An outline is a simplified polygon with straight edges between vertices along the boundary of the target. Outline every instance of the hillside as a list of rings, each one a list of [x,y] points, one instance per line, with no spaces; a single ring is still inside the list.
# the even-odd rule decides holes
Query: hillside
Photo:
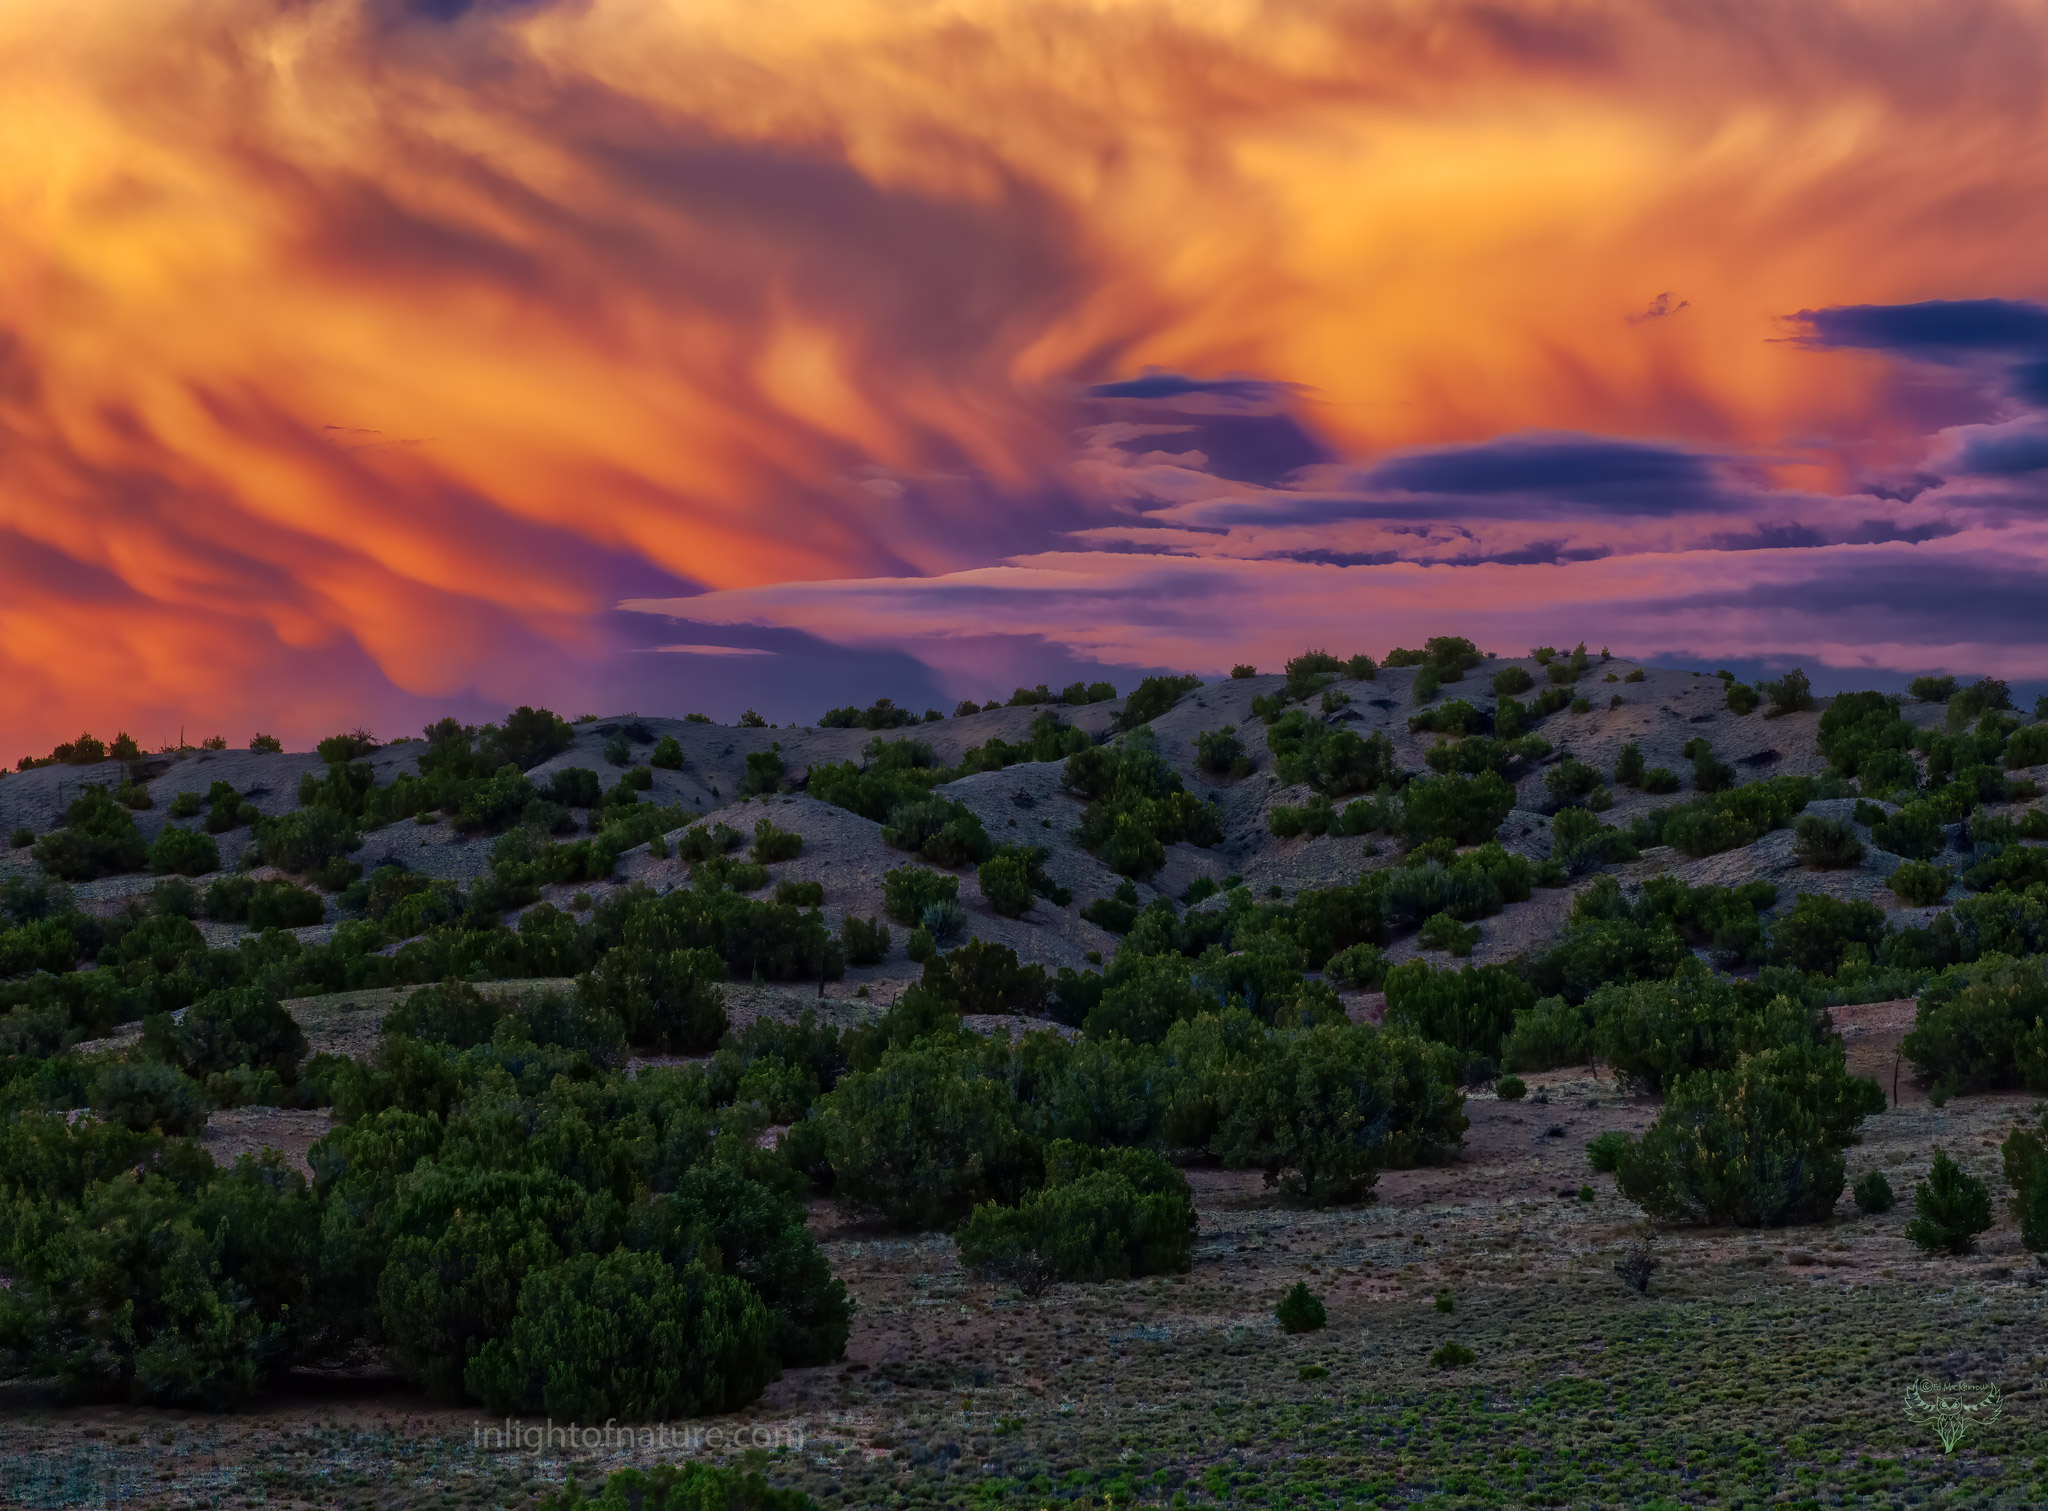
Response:
[[[0,1191],[20,1218],[0,1244],[0,1393],[15,1424],[2,1505],[266,1495],[274,1505],[533,1505],[563,1482],[664,1462],[752,1467],[816,1506],[1726,1504],[1828,1490],[1914,1504],[1952,1484],[1954,1466],[1895,1405],[1913,1376],[2002,1383],[2010,1425],[1971,1439],[1979,1504],[2038,1504],[2038,1280],[2048,1248],[2048,1039],[2047,729],[1992,684],[1826,699],[1608,657],[1493,658],[1438,640],[1406,666],[1306,657],[1287,671],[988,709],[886,728],[735,727],[631,713],[568,725],[546,713],[315,752],[201,750],[13,771],[0,789]],[[532,1452],[473,1438],[477,1418],[662,1424],[681,1435]]]

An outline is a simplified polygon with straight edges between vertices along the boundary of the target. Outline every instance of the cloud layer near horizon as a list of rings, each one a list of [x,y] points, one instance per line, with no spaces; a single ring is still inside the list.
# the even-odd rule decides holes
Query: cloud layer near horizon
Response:
[[[2048,140],[2036,72],[2048,26],[2036,5],[1687,4],[953,0],[943,3],[522,4],[25,0],[0,18],[0,588],[0,722],[26,751],[91,728],[315,734],[524,702],[810,715],[821,697],[983,695],[1089,662],[1197,668],[1460,631],[1507,649],[1559,637],[1728,660],[1785,651],[1850,668],[2036,670],[2047,639],[2023,589],[2040,567],[2048,428]]]

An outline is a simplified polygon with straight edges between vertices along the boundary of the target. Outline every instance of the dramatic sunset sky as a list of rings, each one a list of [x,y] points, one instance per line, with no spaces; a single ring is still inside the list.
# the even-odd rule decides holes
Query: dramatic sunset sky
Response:
[[[1578,640],[1698,666],[1806,665],[1820,686],[1890,686],[1930,668],[2038,682],[2048,667],[2048,5],[2013,0],[580,0],[0,0],[0,724],[9,760],[78,733],[313,737],[359,723],[386,735],[534,701],[562,710],[797,717],[885,693],[919,708],[1043,680],[1277,662],[1311,644],[1345,654],[1457,632],[1503,652]]]

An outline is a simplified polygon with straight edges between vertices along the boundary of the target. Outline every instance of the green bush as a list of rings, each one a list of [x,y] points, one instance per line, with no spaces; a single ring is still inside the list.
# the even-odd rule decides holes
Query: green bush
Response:
[[[1436,1368],[1447,1369],[1468,1367],[1476,1362],[1477,1356],[1472,1350],[1454,1341],[1448,1341],[1432,1352],[1429,1361]]]
[[[1156,1154],[1138,1149],[1095,1149],[1067,1140],[1054,1140],[1044,1150],[1046,1181],[1014,1207],[979,1204],[956,1234],[963,1265],[1017,1278],[1028,1287],[1040,1275],[1066,1280],[1097,1281],[1188,1270],[1197,1220],[1186,1178]]]
[[[200,1084],[172,1065],[160,1061],[123,1059],[107,1062],[92,1082],[90,1103],[94,1111],[102,1117],[136,1132],[154,1131],[175,1136],[193,1135],[205,1126],[212,1104]]]
[[[1765,717],[1769,718],[1811,708],[1813,701],[1809,681],[1802,669],[1795,668],[1776,681],[1761,684],[1759,690],[1769,699],[1771,706]]]
[[[1457,1052],[1399,1031],[1375,1032],[1338,1020],[1285,1034],[1255,1060],[1234,1070],[1211,1151],[1235,1167],[1261,1167],[1286,1201],[1312,1207],[1362,1201],[1383,1166],[1444,1160],[1455,1150],[1467,1124],[1456,1087]]]
[[[994,911],[1006,917],[1020,917],[1033,906],[1034,894],[1027,862],[1016,854],[1003,854],[982,863],[977,869],[977,879],[985,900]]]
[[[801,834],[780,829],[769,819],[764,817],[756,821],[751,852],[753,862],[763,865],[777,863],[793,859],[802,852],[804,841]]]
[[[49,875],[68,881],[91,881],[101,876],[140,870],[149,854],[132,814],[115,800],[103,785],[89,785],[66,808],[62,825],[36,841],[33,854],[37,863]]]
[[[1320,1330],[1327,1326],[1327,1312],[1324,1303],[1309,1291],[1304,1282],[1297,1282],[1276,1307],[1275,1316],[1283,1330],[1293,1335]]]
[[[972,1075],[962,1050],[953,1042],[930,1040],[886,1053],[875,1070],[852,1073],[818,1103],[839,1198],[858,1208],[873,1212],[901,1232],[951,1228],[984,1202],[1014,1206],[1037,1171],[1035,1152],[1017,1124],[1014,1101],[1006,1083]]]
[[[1974,964],[1954,968],[1928,985],[1920,995],[1914,1028],[1903,1039],[1902,1052],[1923,1082],[1957,1095],[2015,1088],[2048,1092],[2048,961],[2038,956],[2018,960],[2002,954],[1988,954]]]
[[[1827,1218],[1845,1184],[1842,1151],[1862,1118],[1883,1110],[1884,1097],[1872,1081],[1848,1076],[1838,1044],[1767,1049],[1745,1056],[1730,1069],[1694,1071],[1675,1082],[1656,1120],[1619,1162],[1617,1187],[1657,1220],[1772,1227]]]
[[[1922,861],[1907,861],[1895,869],[1887,879],[1886,886],[1903,901],[1916,906],[1934,905],[1945,897],[1953,881],[1953,874],[1945,867]]]
[[[1908,691],[1909,695],[1921,701],[1946,703],[1956,692],[1958,685],[1957,679],[1951,675],[1922,675],[1909,682]]]
[[[1596,990],[1585,1002],[1596,1052],[1619,1076],[1647,1092],[1666,1091],[1693,1072],[1731,1070],[1744,1055],[1765,1049],[1819,1043],[1826,1033],[1825,1014],[1782,996],[1757,1009],[1747,1005],[1736,983],[1713,974],[1694,961],[1668,979],[1609,985]]]
[[[1660,766],[1649,769],[1643,774],[1640,785],[1645,793],[1656,795],[1668,794],[1678,791],[1681,785],[1678,777],[1668,769]]]
[[[1487,771],[1475,777],[1437,776],[1410,783],[1402,792],[1402,829],[1409,839],[1418,844],[1441,838],[1460,846],[1478,844],[1491,839],[1514,805],[1515,790],[1495,772]]]
[[[272,865],[289,872],[303,873],[321,866],[336,857],[361,849],[361,837],[349,820],[332,809],[319,807],[257,820],[253,826],[255,838],[249,853],[260,863]]]
[[[1201,688],[1201,679],[1193,675],[1180,676],[1147,676],[1128,696],[1117,722],[1120,730],[1131,730],[1166,713],[1187,693]]]
[[[564,1490],[549,1492],[540,1502],[539,1511],[709,1511],[817,1511],[816,1501],[799,1490],[771,1488],[760,1473],[700,1463],[681,1465],[659,1464],[646,1473],[632,1468],[610,1475],[596,1501],[580,1493],[572,1475]]]
[[[1185,790],[1180,776],[1159,755],[1149,729],[1139,729],[1111,747],[1090,747],[1069,757],[1063,770],[1063,783],[1087,801],[1077,832],[1081,844],[1122,875],[1144,878],[1164,864],[1165,845],[1181,841],[1207,847],[1222,839],[1221,809]]]
[[[1255,765],[1238,736],[1236,726],[1230,725],[1217,730],[1203,731],[1195,739],[1198,767],[1213,775],[1239,779],[1251,773]]]
[[[1421,1036],[1488,1060],[1498,1060],[1504,1039],[1515,1025],[1516,1015],[1535,1004],[1535,991],[1516,971],[1504,966],[1481,966],[1439,970],[1420,960],[1397,965],[1386,973],[1387,1023],[1408,1026]]]
[[[1519,1101],[1527,1094],[1527,1085],[1521,1077],[1512,1073],[1502,1075],[1497,1081],[1495,1089],[1498,1099],[1506,1101]]]
[[[886,957],[891,945],[890,931],[878,916],[863,920],[849,912],[842,921],[841,942],[848,963],[857,966],[868,966],[878,963]]]
[[[745,771],[738,788],[738,795],[743,798],[774,793],[780,789],[786,773],[778,741],[769,750],[749,752],[745,757]]]
[[[1492,680],[1493,691],[1500,696],[1516,695],[1525,692],[1533,686],[1534,678],[1525,668],[1511,665],[1497,671]]]
[[[902,924],[916,927],[928,907],[941,902],[957,902],[959,883],[958,878],[917,866],[903,866],[884,872],[884,910],[889,917]]]
[[[258,931],[270,928],[289,929],[318,924],[325,919],[325,902],[318,893],[279,880],[255,883],[247,898],[245,915],[250,927]]]
[[[196,1078],[246,1067],[274,1069],[286,1084],[293,1080],[308,1047],[303,1031],[273,994],[255,985],[219,989],[200,998],[175,1022],[167,1015],[153,1015],[144,1021],[143,1045],[146,1050]]]
[[[569,807],[595,808],[602,802],[603,790],[601,778],[595,771],[580,767],[566,767],[553,772],[546,794],[553,801]]]
[[[1637,821],[1637,844],[1666,843],[1694,856],[1706,856],[1751,843],[1766,833],[1788,824],[1810,801],[1814,789],[1811,778],[1779,777],[1706,796],[1693,802],[1653,811]],[[1646,773],[1645,792],[1651,789]]]
[[[1371,989],[1379,987],[1384,981],[1386,968],[1383,953],[1378,945],[1357,942],[1329,957],[1323,968],[1325,976],[1353,989]]]
[[[1867,1215],[1880,1215],[1889,1211],[1896,1205],[1896,1199],[1888,1180],[1881,1170],[1871,1170],[1855,1183],[1852,1193],[1857,1209]]]
[[[1626,1134],[1610,1131],[1599,1135],[1587,1143],[1586,1150],[1589,1163],[1596,1172],[1615,1173],[1632,1147],[1631,1141]]]
[[[987,860],[994,852],[996,846],[986,833],[980,818],[962,803],[930,796],[900,804],[891,810],[881,832],[884,843],[894,848],[910,852],[936,865],[952,868]]]
[[[1613,782],[1618,786],[1641,787],[1646,773],[1644,759],[1638,744],[1632,741],[1624,744],[1618,756],[1613,773]]]
[[[1738,715],[1745,715],[1753,711],[1762,699],[1756,687],[1730,681],[1726,687],[1725,702],[1727,708]]]
[[[1308,785],[1328,797],[1339,797],[1354,792],[1369,792],[1394,779],[1398,770],[1391,741],[1382,732],[1363,738],[1356,732],[1323,724],[1301,710],[1290,710],[1274,722],[1267,735],[1268,747],[1275,757],[1276,770],[1283,783]]]
[[[1418,944],[1424,948],[1444,951],[1459,957],[1469,956],[1473,948],[1480,941],[1481,931],[1475,926],[1465,926],[1447,912],[1438,912],[1424,922],[1417,934]]]
[[[1842,900],[1816,893],[1799,896],[1790,912],[1780,918],[1771,930],[1772,961],[1812,973],[1830,974],[1840,969],[1852,947],[1860,947],[1871,959],[1876,956],[1885,938],[1885,915],[1877,905],[1860,899]]]
[[[1795,854],[1802,865],[1822,869],[1838,869],[1857,866],[1863,858],[1864,847],[1852,824],[1845,820],[1824,818],[1813,814],[1803,814],[1794,822]]]
[[[680,770],[686,764],[680,743],[673,734],[663,735],[649,756],[649,766],[670,770]]]
[[[485,1342],[465,1368],[465,1387],[494,1413],[543,1412],[570,1420],[653,1419],[735,1410],[756,1399],[776,1373],[771,1313],[751,1287],[696,1260],[679,1269],[654,1255],[622,1249],[606,1255],[578,1253],[561,1264],[530,1269],[520,1285],[516,1310],[506,1333]]]
[[[218,845],[211,835],[167,824],[147,850],[149,869],[158,874],[203,875],[219,869],[220,859]]]
[[[1906,1227],[1906,1237],[1926,1254],[1967,1255],[1976,1247],[1976,1236],[1993,1225],[1988,1185],[1961,1168],[1944,1151],[1937,1149],[1928,1177],[1915,1187],[1915,1217]]]
[[[651,928],[639,936],[649,942],[633,943],[635,930],[628,930],[628,942],[607,950],[577,982],[578,999],[587,1010],[613,1014],[623,1023],[629,1043],[660,1053],[701,1054],[714,1049],[728,1028],[721,983],[730,962],[712,949],[700,947],[660,948]]]

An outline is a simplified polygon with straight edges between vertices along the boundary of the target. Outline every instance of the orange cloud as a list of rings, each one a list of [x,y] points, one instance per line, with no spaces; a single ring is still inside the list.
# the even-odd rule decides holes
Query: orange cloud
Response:
[[[1947,398],[1899,386],[1882,358],[1786,345],[1786,313],[1829,304],[2047,292],[2048,168],[2036,79],[2048,18],[2024,0],[1817,5],[1287,0],[775,0],[474,6],[446,21],[395,0],[14,2],[0,10],[0,720],[26,748],[132,718],[254,719],[289,704],[298,738],[357,719],[362,698],[519,700],[534,664],[593,665],[617,651],[603,614],[622,595],[968,572],[1073,528],[1127,523],[1133,502],[1077,442],[1079,385],[1158,368],[1289,381],[1301,420],[1346,455],[1544,427],[1691,441],[1752,458],[1759,479],[1812,491],[1917,460]],[[1173,642],[1132,630],[1123,648],[1152,662]]]

